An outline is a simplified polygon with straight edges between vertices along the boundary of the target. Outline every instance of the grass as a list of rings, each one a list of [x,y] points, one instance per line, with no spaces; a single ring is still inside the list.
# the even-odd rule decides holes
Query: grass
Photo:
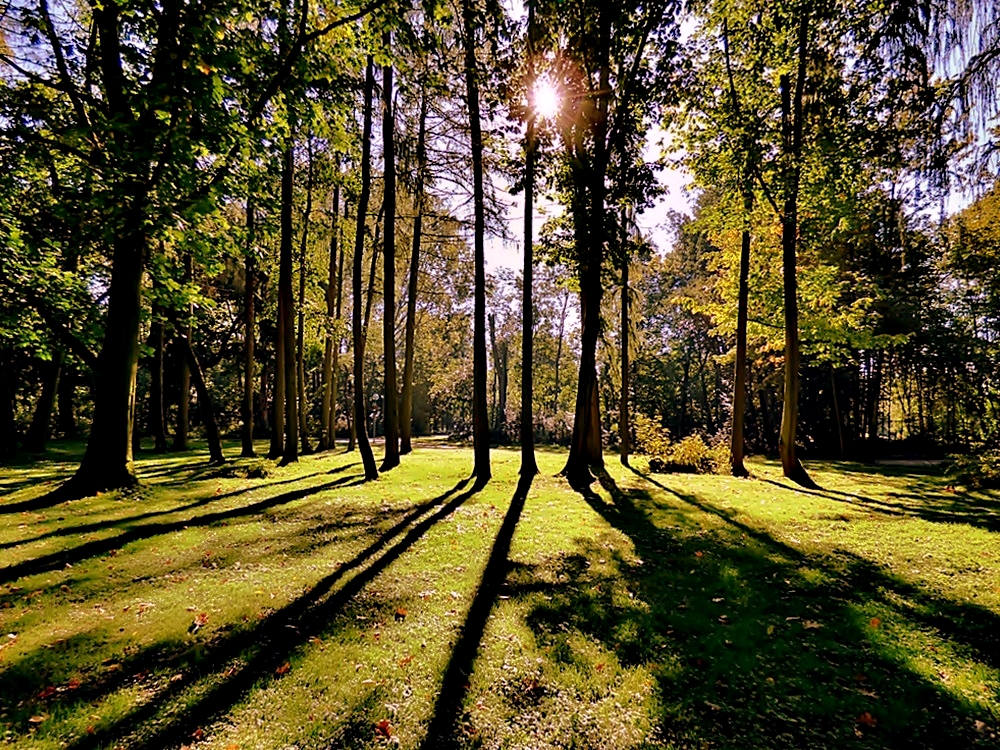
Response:
[[[541,470],[526,495],[517,483],[518,453],[493,452],[494,481],[477,491],[468,480],[471,450],[427,442],[376,483],[362,484],[357,454],[325,453],[281,469],[259,459],[211,469],[200,452],[141,458],[142,489],[44,507],[37,499],[72,470],[80,446],[58,447],[43,461],[0,469],[0,746],[23,748],[435,748],[923,748],[1000,747],[1000,544],[1000,495],[956,491],[929,469],[825,463],[809,466],[822,491],[802,491],[785,484],[775,464],[755,461],[753,481],[711,476],[649,475],[611,463],[591,492],[577,494],[555,475],[565,458],[559,451],[538,451]]]

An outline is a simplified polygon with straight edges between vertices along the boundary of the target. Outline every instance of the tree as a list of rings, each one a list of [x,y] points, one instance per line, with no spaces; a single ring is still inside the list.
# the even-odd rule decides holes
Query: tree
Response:
[[[395,347],[395,298],[396,290],[395,273],[396,177],[393,96],[393,68],[391,63],[383,67],[383,102],[382,125],[384,167],[383,178],[383,194],[385,223],[383,246],[383,322],[384,388],[383,394],[385,453],[380,470],[384,472],[393,468],[399,464],[399,430],[397,381]],[[388,31],[383,34],[382,40],[387,53],[391,50],[392,35]]]

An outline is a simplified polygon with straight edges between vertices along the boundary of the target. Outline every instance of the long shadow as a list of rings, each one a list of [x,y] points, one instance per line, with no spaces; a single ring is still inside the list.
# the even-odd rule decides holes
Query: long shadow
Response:
[[[50,538],[91,533],[125,525],[152,518],[179,513],[222,501],[260,489],[300,482],[320,476],[338,474],[358,464],[353,463],[325,472],[321,472],[274,481],[262,480],[257,484],[217,495],[207,495],[200,499],[177,507],[137,514],[125,517],[64,527],[47,532],[30,538],[0,543],[0,550],[12,548]]]
[[[976,660],[999,669],[996,633],[1000,631],[1000,617],[985,608],[952,602],[899,579],[871,562],[837,550],[827,555],[807,555],[742,522],[725,511],[634,471],[639,477],[693,507],[722,519],[731,530],[680,537],[656,526],[635,500],[664,509],[646,490],[620,490],[609,475],[600,475],[601,485],[613,496],[610,504],[591,491],[582,496],[609,523],[630,537],[647,566],[625,570],[625,577],[641,589],[653,613],[637,610],[628,628],[614,627],[625,618],[610,600],[598,602],[582,594],[549,615],[553,623],[571,619],[600,636],[612,632],[647,632],[633,643],[614,643],[618,655],[633,653],[633,664],[663,658],[643,644],[666,630],[673,645],[684,657],[681,668],[659,678],[664,696],[680,694],[697,721],[683,738],[713,737],[732,747],[839,747],[850,741],[851,719],[868,710],[878,715],[878,734],[863,725],[854,728],[858,747],[972,747],[990,743],[971,728],[983,712],[912,671],[906,658],[880,649],[858,621],[856,606],[875,603],[886,618],[907,619],[924,632],[932,630]],[[792,651],[776,643],[794,632],[803,632],[802,652]],[[763,623],[785,620],[786,636],[763,637]],[[742,650],[732,650],[722,634],[741,632]],[[729,614],[721,629],[713,618],[720,611]],[[899,604],[899,596],[917,604],[916,610]],[[729,602],[714,610],[711,602]],[[773,730],[775,716],[782,725]]]
[[[196,701],[165,720],[150,734],[129,745],[135,750],[155,750],[181,743],[190,738],[193,731],[233,708],[264,678],[280,679],[275,670],[311,638],[329,630],[332,618],[368,584],[415,543],[434,525],[451,514],[478,491],[474,487],[455,495],[469,480],[463,480],[444,493],[415,507],[402,519],[349,562],[315,584],[309,592],[269,616],[254,627],[231,634],[220,643],[211,645],[194,666],[182,679],[171,682],[156,698],[120,717],[114,724],[93,734],[81,737],[67,746],[76,750],[90,750],[117,744],[135,728],[143,726],[156,715],[164,701],[188,688],[200,678],[220,671],[236,658],[252,652],[249,657],[226,670],[224,679],[200,695]],[[371,559],[371,564],[361,570],[331,595],[327,595],[346,574],[360,568]],[[128,672],[133,672],[142,664],[130,664]]]
[[[507,512],[496,537],[479,585],[445,672],[429,726],[422,748],[429,750],[433,748],[450,747],[456,744],[455,736],[458,728],[458,720],[468,689],[468,681],[485,631],[489,616],[508,574],[511,543],[533,481],[533,476],[523,476],[519,481]]]
[[[0,583],[8,583],[24,576],[55,570],[110,551],[139,540],[145,539],[190,527],[199,527],[226,520],[255,514],[267,509],[305,498],[313,494],[335,488],[353,486],[363,483],[363,477],[347,476],[321,485],[308,487],[277,495],[248,505],[191,518],[164,523],[143,524],[110,538],[90,541],[67,550],[62,550],[28,560],[0,569]]]

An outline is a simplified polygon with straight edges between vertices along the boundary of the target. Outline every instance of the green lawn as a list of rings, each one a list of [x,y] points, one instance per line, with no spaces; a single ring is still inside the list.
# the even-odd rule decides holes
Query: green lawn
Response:
[[[477,493],[468,480],[472,451],[426,441],[399,468],[370,484],[361,484],[357,453],[310,456],[285,469],[260,460],[207,468],[203,454],[144,455],[137,465],[146,482],[140,490],[43,507],[36,499],[72,470],[79,446],[53,450],[45,461],[0,470],[0,745],[22,748],[317,748],[415,747],[550,748],[925,748],[1000,747],[1000,495],[956,491],[930,470],[825,463],[809,465],[822,491],[793,490],[772,462],[751,463],[756,479],[635,473],[613,462],[592,493],[580,495],[554,476],[565,459],[560,451],[539,451],[541,472],[525,498],[517,489],[518,452],[493,452],[494,481]]]

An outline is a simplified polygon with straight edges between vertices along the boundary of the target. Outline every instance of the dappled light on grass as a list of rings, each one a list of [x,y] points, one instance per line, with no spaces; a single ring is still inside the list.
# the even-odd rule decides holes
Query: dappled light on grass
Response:
[[[161,473],[135,499],[113,493],[12,517],[0,532],[0,627],[0,737],[20,748],[301,747],[509,747],[841,747],[986,747],[996,743],[1000,677],[994,634],[1000,626],[994,532],[982,523],[935,520],[926,514],[952,497],[934,476],[894,473],[862,479],[836,466],[814,468],[822,493],[714,476],[647,475],[617,467],[582,495],[554,476],[564,458],[556,452],[539,452],[541,471],[526,496],[517,494],[517,453],[496,451],[494,480],[477,492],[468,480],[471,450],[420,447],[400,468],[374,483],[359,485],[352,455],[314,455],[260,480],[203,472],[185,459],[156,459]],[[775,465],[757,462],[753,473],[781,485]],[[862,502],[899,511],[890,514],[854,504]],[[18,503],[25,487],[4,502]]]

